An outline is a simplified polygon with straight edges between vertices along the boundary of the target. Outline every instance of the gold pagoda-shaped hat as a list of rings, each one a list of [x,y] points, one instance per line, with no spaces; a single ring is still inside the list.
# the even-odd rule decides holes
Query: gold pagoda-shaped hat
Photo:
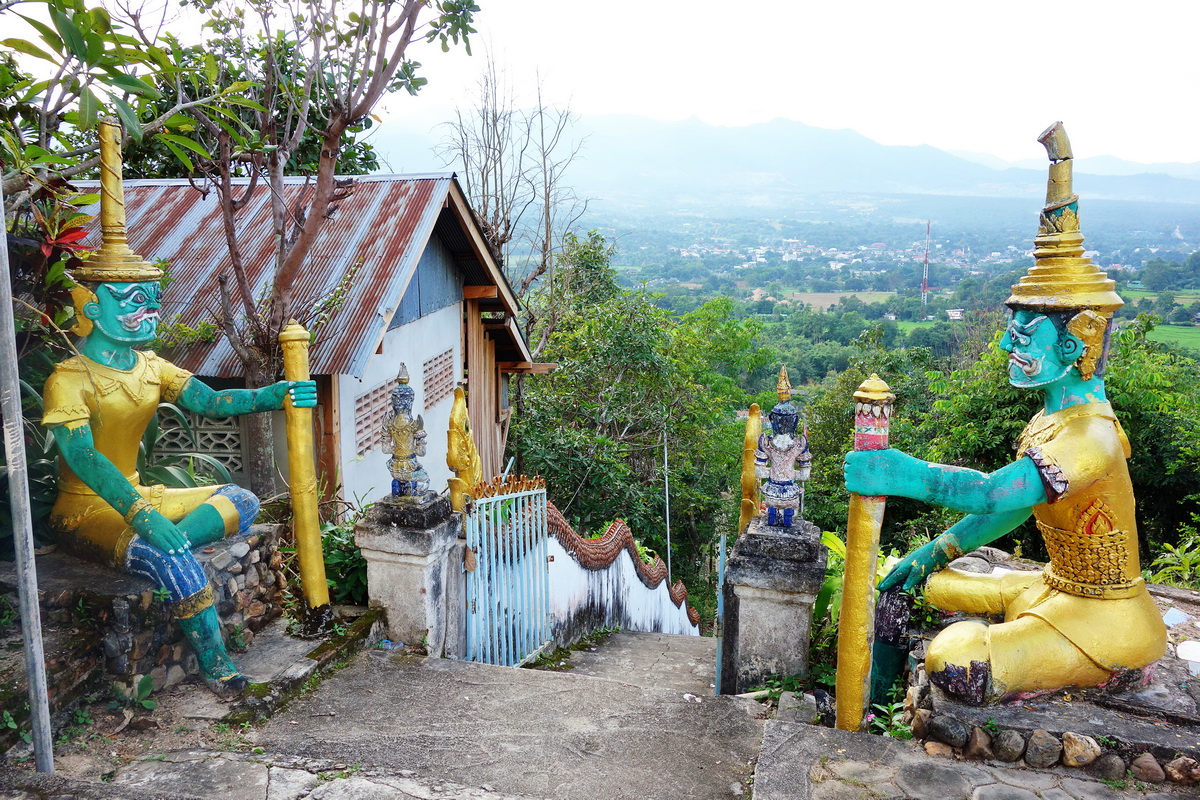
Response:
[[[781,403],[789,401],[792,395],[792,386],[790,382],[787,370],[785,365],[781,365],[778,377],[776,389],[778,398]]]
[[[1035,263],[1012,289],[1012,295],[1004,302],[1012,308],[1033,308],[1049,310],[1072,310],[1091,309],[1107,317],[1125,303],[1115,291],[1115,281],[1111,279],[1085,256],[1078,215],[1078,197],[1072,190],[1072,151],[1062,122],[1056,122],[1037,138],[1044,145],[1051,163],[1048,176],[1046,204],[1041,214],[1034,252]]]
[[[102,246],[80,266],[72,271],[72,278],[78,282],[141,282],[161,279],[164,272],[134,252],[127,243],[120,142],[120,126],[103,120],[99,125],[101,160],[101,220]]]

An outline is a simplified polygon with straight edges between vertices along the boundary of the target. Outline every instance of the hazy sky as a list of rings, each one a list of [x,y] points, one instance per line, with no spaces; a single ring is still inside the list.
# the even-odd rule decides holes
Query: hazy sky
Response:
[[[387,115],[408,126],[435,122],[468,102],[488,47],[518,86],[528,88],[540,70],[547,97],[584,114],[628,113],[676,121],[694,116],[714,125],[744,125],[782,117],[826,128],[851,128],[883,144],[929,144],[943,149],[985,152],[1010,160],[1045,157],[1035,136],[1056,119],[1065,121],[1077,157],[1107,154],[1140,162],[1200,161],[1200,64],[1196,43],[1200,28],[1200,0],[1086,0],[1072,4],[1024,0],[856,0],[766,0],[746,5],[708,0],[644,0],[622,4],[589,0],[479,0],[474,58],[425,46],[411,50],[430,82],[419,98],[391,98]]]

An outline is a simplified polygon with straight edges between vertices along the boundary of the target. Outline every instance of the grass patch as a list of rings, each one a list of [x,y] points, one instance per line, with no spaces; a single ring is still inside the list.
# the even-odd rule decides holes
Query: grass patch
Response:
[[[910,333],[914,330],[921,327],[931,327],[936,323],[929,321],[897,321],[896,323],[901,333],[906,335]]]
[[[1163,342],[1200,350],[1200,327],[1193,326],[1164,324],[1155,327],[1147,337],[1152,340]]]
[[[1155,299],[1159,298],[1160,292],[1155,291],[1134,289],[1122,289],[1120,292],[1121,296],[1127,301],[1146,298]],[[1175,303],[1180,304],[1191,305],[1192,303],[1200,301],[1200,293],[1190,289],[1170,292],[1175,295]]]
[[[584,637],[567,647],[544,652],[530,663],[523,665],[523,668],[536,669],[547,671],[565,671],[575,668],[570,662],[571,653],[595,647],[603,642],[613,634],[620,631],[619,626],[610,628],[602,628]]]

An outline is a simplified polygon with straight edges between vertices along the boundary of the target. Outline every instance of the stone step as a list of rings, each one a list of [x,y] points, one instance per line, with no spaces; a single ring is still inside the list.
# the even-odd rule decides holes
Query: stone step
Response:
[[[712,637],[621,631],[608,636],[596,644],[572,651],[567,663],[571,674],[613,680],[644,688],[670,689],[700,696],[714,695],[716,639]]]

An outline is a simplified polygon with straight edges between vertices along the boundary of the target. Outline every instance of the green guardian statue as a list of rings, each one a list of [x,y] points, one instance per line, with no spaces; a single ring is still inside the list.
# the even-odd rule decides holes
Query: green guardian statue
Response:
[[[282,381],[262,389],[214,391],[188,373],[151,352],[134,349],[155,339],[159,314],[162,271],[133,253],[126,242],[119,127],[101,122],[102,175],[101,213],[102,247],[74,272],[75,333],[84,337],[75,356],[59,363],[45,385],[43,424],[52,430],[61,454],[59,493],[50,518],[65,547],[81,555],[149,578],[168,592],[170,607],[195,650],[208,685],[224,695],[239,692],[248,683],[231,662],[222,639],[211,586],[191,550],[247,529],[258,512],[258,500],[251,492],[234,485],[177,489],[141,485],[136,467],[139,442],[160,401],[173,402],[190,411],[216,418],[279,409],[289,394],[297,407],[316,405],[315,382]]]

